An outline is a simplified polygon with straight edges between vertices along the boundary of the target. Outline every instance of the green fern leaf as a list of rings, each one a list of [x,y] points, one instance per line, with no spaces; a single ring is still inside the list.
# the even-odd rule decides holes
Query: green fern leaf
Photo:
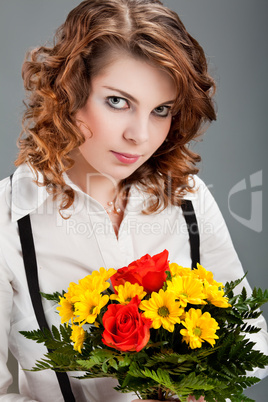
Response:
[[[225,296],[229,296],[230,292],[231,294],[233,290],[242,282],[245,277],[246,277],[247,273],[240,279],[238,279],[234,281],[228,282],[226,282],[224,288],[225,292]],[[231,295],[230,297],[232,297]]]
[[[40,329],[31,331],[19,331],[20,333],[28,339],[30,339],[35,341],[38,343],[45,343],[49,340],[53,340],[53,338],[50,332],[46,327],[45,329],[41,330]]]
[[[63,341],[67,343],[71,342],[70,341],[70,339],[71,333],[72,331],[70,326],[66,326],[60,325],[60,333]]]
[[[49,294],[41,292],[40,293],[42,297],[46,299],[52,301],[56,301],[54,302],[59,303],[60,301],[60,297],[63,297],[66,292],[63,289],[61,293],[57,292],[53,293],[54,294]]]
[[[56,326],[53,325],[52,328],[52,334],[55,340],[56,340],[60,341],[61,339],[60,333]]]

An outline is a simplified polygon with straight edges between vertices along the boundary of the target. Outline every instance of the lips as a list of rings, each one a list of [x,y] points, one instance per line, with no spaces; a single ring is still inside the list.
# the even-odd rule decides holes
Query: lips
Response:
[[[113,151],[111,151],[114,156],[122,163],[127,164],[131,164],[137,162],[141,155],[136,154],[120,153]]]

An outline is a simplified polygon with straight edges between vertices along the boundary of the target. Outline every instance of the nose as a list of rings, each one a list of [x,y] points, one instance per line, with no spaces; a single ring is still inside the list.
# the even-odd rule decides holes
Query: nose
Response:
[[[125,129],[124,134],[124,138],[127,140],[132,142],[136,144],[141,144],[148,141],[149,137],[149,121],[148,117],[144,116],[139,116],[135,115],[128,123]]]

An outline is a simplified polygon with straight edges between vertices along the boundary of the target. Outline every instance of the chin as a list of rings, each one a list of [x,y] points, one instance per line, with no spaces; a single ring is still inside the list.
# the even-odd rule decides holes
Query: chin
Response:
[[[122,180],[126,179],[132,175],[140,166],[139,166],[135,169],[128,169],[126,168],[124,172],[124,168],[116,169],[112,169],[114,170],[109,172],[103,173],[107,176],[110,176],[115,180],[118,182],[119,182]]]

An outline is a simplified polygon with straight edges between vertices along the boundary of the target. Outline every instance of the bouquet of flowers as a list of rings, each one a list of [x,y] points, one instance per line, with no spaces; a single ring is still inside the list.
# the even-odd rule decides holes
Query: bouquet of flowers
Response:
[[[197,399],[202,396],[208,401],[224,402],[227,397],[234,401],[252,401],[243,394],[243,389],[256,383],[259,379],[245,375],[246,371],[250,371],[257,367],[263,368],[268,362],[268,357],[253,349],[254,343],[249,340],[246,335],[260,331],[247,320],[257,318],[261,313],[258,308],[268,300],[268,291],[254,289],[252,295],[248,297],[245,288],[240,295],[234,296],[233,290],[243,279],[223,285],[215,280],[212,273],[200,265],[193,270],[168,262],[168,250],[152,257],[147,255],[118,270],[101,268],[75,283],[70,283],[68,291],[51,295],[41,294],[46,298],[57,302],[62,325],[58,328],[53,325],[51,333],[47,330],[23,331],[23,335],[47,346],[49,351],[36,365],[32,370],[50,369],[61,372],[68,371],[84,371],[84,376],[78,378],[111,377],[118,379],[117,392],[134,392],[139,398],[147,399],[187,401],[191,394]]]

